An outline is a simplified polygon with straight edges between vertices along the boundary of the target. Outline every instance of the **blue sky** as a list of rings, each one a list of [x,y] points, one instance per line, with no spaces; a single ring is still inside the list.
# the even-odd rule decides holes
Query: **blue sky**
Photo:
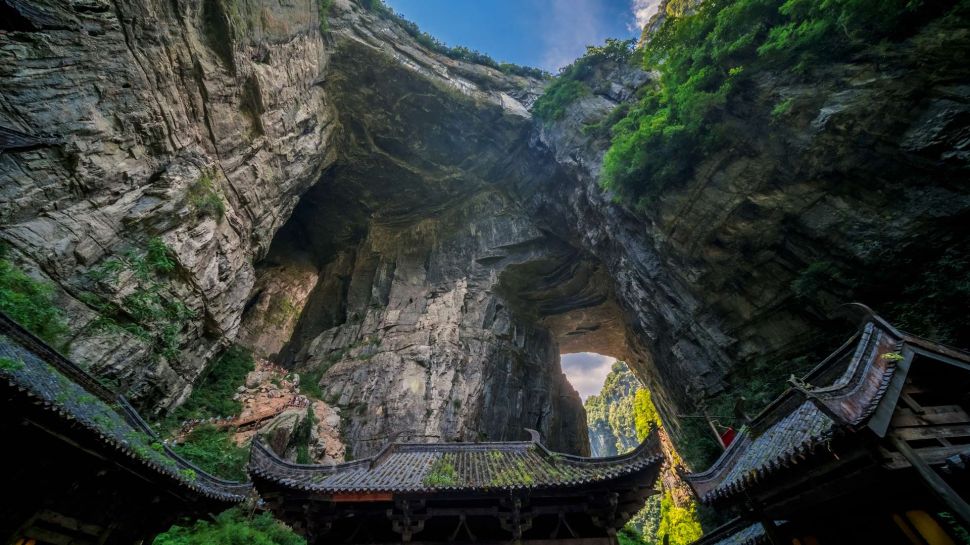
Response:
[[[594,353],[586,352],[582,353],[562,354],[561,359],[561,366],[569,381],[578,392],[584,402],[591,395],[599,393],[612,366],[616,360],[614,358]]]
[[[641,25],[656,8],[657,0],[385,0],[386,4],[416,23],[424,30],[450,46],[462,45],[488,54],[497,60],[544,68],[554,73],[583,53],[587,45],[600,45],[609,37],[626,39],[639,36]]]

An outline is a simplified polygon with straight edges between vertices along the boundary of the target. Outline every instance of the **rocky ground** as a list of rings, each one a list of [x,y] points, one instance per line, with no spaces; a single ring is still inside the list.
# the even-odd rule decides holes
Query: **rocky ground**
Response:
[[[241,403],[243,408],[238,415],[232,415],[200,421],[192,420],[183,423],[177,433],[176,441],[186,436],[198,425],[209,424],[221,429],[233,430],[233,440],[240,446],[247,446],[256,436],[278,447],[278,452],[292,460],[296,460],[296,449],[291,440],[300,426],[311,425],[307,446],[311,462],[324,464],[344,462],[346,448],[341,437],[341,419],[339,410],[322,401],[308,397],[299,391],[300,376],[262,358],[255,357],[256,369],[248,374],[243,385],[239,386],[233,398]],[[312,413],[312,424],[307,424],[307,419]]]
[[[548,82],[454,59],[422,46],[392,19],[348,0],[336,0],[322,18],[316,3],[257,0],[246,3],[98,0],[76,4],[39,0],[0,30],[0,126],[34,139],[0,153],[0,236],[18,265],[55,284],[73,329],[67,352],[118,387],[146,412],[163,413],[183,402],[212,357],[234,340],[320,384],[328,404],[344,418],[343,436],[353,457],[370,455],[391,439],[442,441],[524,439],[523,427],[537,428],[555,450],[588,451],[583,406],[557,366],[561,348],[593,350],[623,359],[648,387],[673,437],[699,402],[729,395],[749,375],[818,351],[829,341],[827,313],[850,296],[880,307],[914,286],[933,286],[919,276],[966,256],[967,185],[968,68],[934,50],[965,47],[968,33],[943,29],[926,38],[915,37],[890,58],[869,55],[822,67],[809,84],[792,73],[765,73],[732,108],[738,145],[711,153],[690,177],[641,210],[620,204],[598,186],[606,138],[587,129],[649,85],[650,75],[628,64],[602,67],[592,93],[576,101],[555,121],[534,120],[529,109]],[[873,273],[850,279],[836,275],[807,299],[791,286],[827,262],[838,270]],[[147,281],[134,271],[160,242],[174,265],[155,268]],[[146,294],[159,307],[163,320],[144,316]],[[772,107],[789,98],[791,113],[775,120]]]

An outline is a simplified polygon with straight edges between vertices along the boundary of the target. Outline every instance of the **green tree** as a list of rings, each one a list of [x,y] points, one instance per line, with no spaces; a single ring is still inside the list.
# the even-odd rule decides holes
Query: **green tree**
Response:
[[[56,346],[62,345],[63,338],[69,330],[63,313],[55,304],[54,298],[55,290],[54,285],[34,279],[5,259],[3,247],[0,245],[0,311],[39,337]]]
[[[966,0],[933,2],[914,0],[704,0],[692,11],[668,17],[644,48],[644,67],[659,74],[658,84],[644,93],[642,97],[612,129],[612,143],[604,159],[602,186],[614,192],[618,199],[641,209],[651,204],[665,188],[690,178],[696,165],[714,151],[726,149],[735,144],[724,117],[730,103],[741,96],[751,80],[777,68],[801,73],[846,58],[876,44],[901,40],[941,14],[967,20],[970,4]],[[770,107],[763,114],[770,119]]]
[[[208,473],[232,480],[245,480],[247,476],[245,468],[248,457],[248,448],[237,446],[232,437],[232,432],[228,430],[221,430],[211,425],[202,425],[193,430],[182,444],[174,445],[173,449],[179,454],[190,460]]]
[[[652,431],[657,430],[663,426],[658,412],[653,404],[649,390],[645,388],[639,388],[632,399],[635,427],[638,441],[643,441]]]
[[[199,521],[190,526],[175,526],[155,538],[154,545],[306,545],[305,540],[296,534],[291,529],[275,519],[268,513],[264,512],[257,515],[247,515],[242,508],[237,507],[217,515],[213,521]]]
[[[176,421],[214,417],[226,417],[238,414],[242,408],[240,402],[232,399],[237,388],[243,384],[248,373],[255,369],[255,363],[251,352],[241,346],[233,345],[226,350],[207,370],[206,374],[196,384],[188,400],[174,411],[170,418]]]
[[[679,507],[674,504],[671,492],[665,492],[661,504],[661,510],[660,523],[657,532],[658,540],[662,540],[663,536],[667,536],[670,545],[688,545],[703,536],[703,532],[697,516],[695,504],[691,503],[684,507]]]

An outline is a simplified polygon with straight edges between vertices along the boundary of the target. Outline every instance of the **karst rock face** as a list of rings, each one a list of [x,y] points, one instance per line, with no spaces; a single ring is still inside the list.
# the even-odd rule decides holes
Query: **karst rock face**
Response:
[[[389,441],[518,440],[534,427],[552,449],[589,453],[584,410],[558,366],[560,352],[594,351],[624,359],[651,390],[664,419],[672,424],[699,399],[717,394],[732,372],[753,362],[791,357],[811,345],[824,316],[794,300],[788,287],[809,264],[823,260],[852,266],[879,248],[942,247],[966,229],[970,199],[956,181],[967,173],[968,87],[949,79],[884,73],[864,65],[839,66],[823,83],[811,86],[780,77],[750,91],[750,103],[775,101],[780,91],[800,98],[799,107],[774,139],[758,139],[766,120],[739,115],[737,125],[748,147],[718,152],[646,210],[633,211],[614,202],[597,184],[606,142],[582,129],[632,97],[652,76],[632,67],[606,67],[596,92],[570,106],[562,120],[544,124],[528,112],[546,82],[444,57],[421,46],[393,20],[345,0],[335,0],[323,20],[317,1],[91,0],[72,2],[0,0],[11,15],[0,27],[0,126],[25,136],[0,155],[0,234],[15,262],[60,286],[59,301],[69,310],[73,337],[64,350],[119,386],[145,410],[162,412],[183,401],[213,355],[233,341],[319,381],[327,402],[341,408],[343,436],[353,457],[371,455]],[[184,302],[190,316],[179,320],[176,353],[125,329],[104,326],[105,307],[124,318],[126,303],[144,287],[124,267],[111,281],[98,274],[106,261],[129,259],[156,239],[171,249],[175,270],[157,275],[165,297]]]

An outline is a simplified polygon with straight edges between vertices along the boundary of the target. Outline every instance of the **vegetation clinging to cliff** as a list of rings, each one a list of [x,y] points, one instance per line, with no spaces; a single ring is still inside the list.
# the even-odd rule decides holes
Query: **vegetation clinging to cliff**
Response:
[[[240,447],[234,441],[230,430],[221,430],[211,425],[201,425],[193,430],[184,440],[181,444],[174,445],[173,449],[180,455],[190,460],[208,473],[224,478],[243,481],[247,479],[245,468],[248,457],[249,449],[245,447]]]
[[[219,221],[223,219],[226,210],[225,205],[219,193],[216,189],[212,174],[207,172],[201,175],[190,187],[188,193],[189,203],[199,218],[209,217]]]
[[[607,430],[616,443],[617,454],[627,452],[651,433],[659,430],[662,426],[662,421],[652,401],[649,390],[643,388],[625,363],[618,361],[612,367],[599,394],[588,397],[585,406],[591,435]],[[669,490],[647,499],[644,509],[634,515],[630,522],[617,537],[621,543],[629,545],[663,543],[665,538],[670,545],[687,545],[701,536],[701,529],[696,508],[692,501],[678,506]],[[678,466],[680,461],[671,460]]]
[[[487,54],[462,46],[450,47],[426,32],[422,31],[418,25],[396,12],[381,0],[360,0],[361,5],[369,11],[381,14],[392,19],[422,46],[453,59],[487,66],[508,74],[541,79],[549,77],[548,73],[542,69],[503,62],[497,62]]]
[[[197,381],[188,400],[170,414],[159,426],[163,434],[173,433],[185,420],[235,416],[243,409],[240,402],[233,399],[236,389],[244,383],[246,375],[256,367],[250,351],[234,344],[209,366],[207,374]],[[207,471],[224,478],[246,479],[245,467],[248,451],[245,447],[237,446],[232,437],[234,429],[221,430],[211,425],[201,425],[195,429],[174,448],[179,454],[191,460]]]
[[[5,259],[5,248],[0,245],[0,310],[12,319],[39,337],[56,346],[60,346],[64,336],[69,331],[63,313],[54,303],[54,286],[32,278]]]
[[[195,312],[171,292],[173,276],[176,266],[172,251],[160,238],[156,237],[148,240],[143,248],[133,248],[123,254],[110,257],[87,273],[98,293],[85,291],[79,298],[101,315],[91,325],[96,328],[116,332],[124,331],[146,343],[153,358],[164,357],[172,361],[180,355],[180,334],[187,320],[195,317]]]
[[[659,85],[646,94],[613,129],[613,142],[604,160],[603,185],[624,201],[640,207],[648,205],[666,187],[690,177],[696,164],[711,150],[730,143],[723,119],[727,104],[757,73],[782,65],[803,72],[820,63],[840,59],[880,40],[895,40],[956,5],[955,13],[965,18],[969,2],[921,2],[909,0],[736,0],[732,2],[705,0],[689,15],[668,18],[645,47],[645,68],[660,73]]]
[[[634,57],[634,40],[620,40],[611,38],[606,40],[603,46],[588,46],[583,56],[564,68],[535,103],[532,111],[538,118],[549,121],[560,119],[566,111],[566,107],[578,99],[593,92],[588,82],[595,73],[597,67],[609,62],[620,64],[630,62]]]
[[[246,375],[255,369],[254,359],[249,351],[237,345],[232,345],[208,369],[206,375],[197,382],[188,400],[173,412],[172,418],[176,420],[199,419],[213,417],[226,417],[238,414],[242,409],[241,403],[233,398],[236,389],[244,383]]]

